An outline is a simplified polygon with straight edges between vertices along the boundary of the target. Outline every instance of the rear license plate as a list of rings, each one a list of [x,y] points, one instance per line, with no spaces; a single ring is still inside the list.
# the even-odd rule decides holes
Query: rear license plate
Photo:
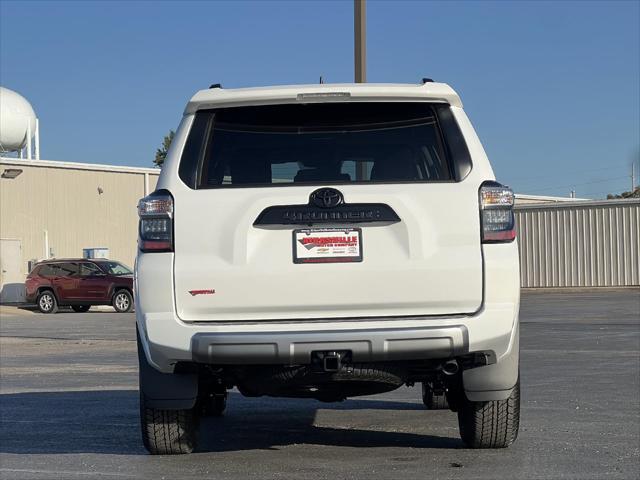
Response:
[[[328,263],[361,262],[363,258],[362,253],[362,233],[360,228],[328,228],[324,229],[298,229],[293,231],[293,263]]]

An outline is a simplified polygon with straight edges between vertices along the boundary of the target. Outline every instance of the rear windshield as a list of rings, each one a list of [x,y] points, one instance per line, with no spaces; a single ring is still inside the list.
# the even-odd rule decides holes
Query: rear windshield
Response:
[[[455,123],[451,116],[442,113],[448,106],[423,103],[354,103],[290,104],[198,111],[186,143],[179,169],[181,179],[192,188],[210,188],[299,184],[326,184],[410,182],[436,182],[457,180],[456,170],[452,164],[450,143],[445,137],[446,129],[442,122]]]

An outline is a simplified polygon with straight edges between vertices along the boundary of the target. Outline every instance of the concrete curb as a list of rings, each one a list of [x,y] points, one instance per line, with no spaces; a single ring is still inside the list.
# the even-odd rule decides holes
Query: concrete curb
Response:
[[[22,308],[22,306],[12,305],[0,305],[0,316],[6,315],[19,316],[28,316],[33,314],[33,311]]]

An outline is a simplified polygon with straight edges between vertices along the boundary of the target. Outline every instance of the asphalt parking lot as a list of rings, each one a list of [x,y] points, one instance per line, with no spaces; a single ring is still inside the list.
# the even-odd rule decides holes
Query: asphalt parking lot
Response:
[[[137,365],[133,314],[100,313],[43,315],[5,308],[0,319],[0,477],[6,479],[145,478],[149,479],[256,478],[506,478],[573,478],[577,479],[638,478],[640,465],[640,291],[636,289],[577,293],[523,293],[521,315],[522,420],[519,440],[507,450],[483,451],[465,449],[459,439],[455,413],[424,410],[418,388],[402,388],[391,393],[330,404],[307,400],[247,398],[232,392],[226,416],[201,422],[201,450],[189,456],[153,457],[145,454],[138,432]]]

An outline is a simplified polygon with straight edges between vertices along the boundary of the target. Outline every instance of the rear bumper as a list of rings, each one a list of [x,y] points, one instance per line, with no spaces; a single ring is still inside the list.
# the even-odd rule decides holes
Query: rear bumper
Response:
[[[454,319],[425,317],[379,319],[362,321],[361,328],[354,328],[358,321],[345,321],[337,326],[335,320],[328,325],[334,328],[319,329],[307,324],[284,324],[272,325],[268,332],[255,330],[262,325],[190,325],[151,314],[145,315],[138,313],[138,319],[147,329],[141,329],[141,344],[148,364],[161,373],[173,373],[176,362],[181,361],[220,365],[264,365],[268,364],[289,365],[310,364],[313,351],[351,351],[352,361],[357,363],[411,360],[444,359],[476,352],[485,354],[489,365],[463,370],[463,384],[466,396],[473,401],[503,400],[508,397],[518,378],[519,366],[519,334],[517,310],[512,308],[484,311],[475,316]],[[161,331],[153,324],[166,326]],[[255,331],[238,331],[243,327]]]
[[[173,312],[145,313],[138,309],[136,313],[143,348],[150,365],[164,373],[172,373],[177,362],[192,362],[223,365],[272,364],[310,364],[312,351],[351,350],[353,361],[358,362],[449,358],[474,352],[485,352],[489,364],[498,363],[513,350],[517,335],[518,315],[517,304],[491,306],[472,316],[448,317],[406,317],[329,320],[318,323],[312,322],[221,324],[199,322],[187,323],[180,321]]]
[[[138,277],[135,289],[137,321],[143,350],[150,366],[163,373],[173,373],[177,362],[197,362],[215,364],[310,364],[311,351],[352,350],[354,361],[415,360],[453,357],[468,353],[483,352],[489,365],[463,371],[465,390],[470,399],[478,400],[506,398],[517,381],[519,356],[518,329],[519,294],[519,271],[517,259],[517,246],[515,242],[511,244],[483,245],[485,268],[484,275],[485,289],[483,307],[473,315],[401,317],[337,318],[292,321],[248,322],[184,322],[177,317],[172,281],[165,273],[171,270],[172,254],[154,254],[153,258],[144,260],[144,283]],[[138,269],[143,259],[138,258]]]
[[[354,362],[363,362],[405,360],[428,358],[447,358],[468,353],[469,349],[468,331],[464,325],[459,326],[392,329],[343,330],[329,330],[306,332],[228,333],[196,333],[191,340],[192,359],[197,362],[224,365],[276,364],[287,365],[310,363],[311,353],[317,351],[350,350]]]

